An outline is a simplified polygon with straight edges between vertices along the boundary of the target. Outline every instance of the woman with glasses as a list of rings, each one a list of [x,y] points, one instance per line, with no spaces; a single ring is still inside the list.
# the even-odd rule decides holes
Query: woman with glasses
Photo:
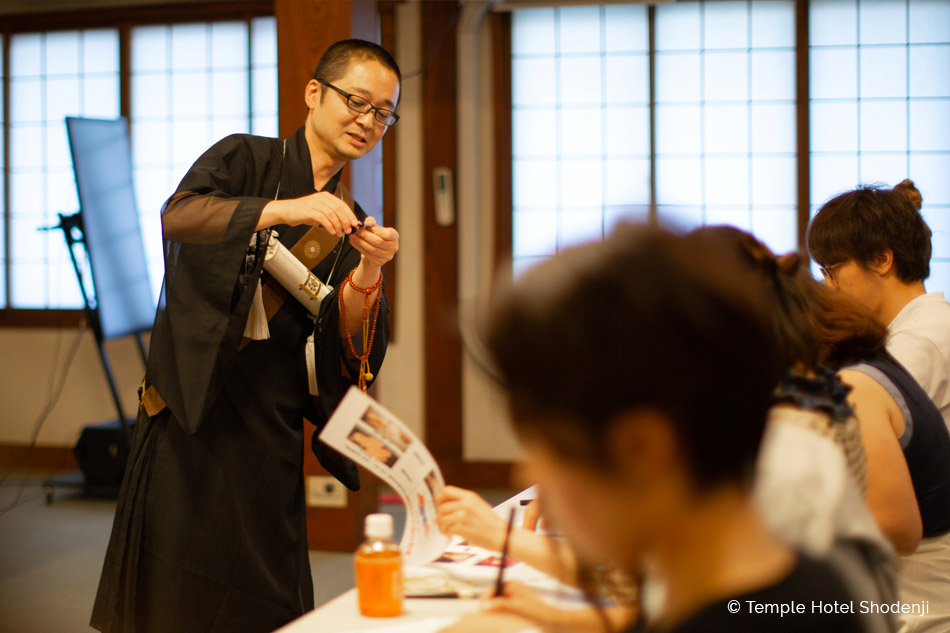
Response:
[[[929,291],[925,285],[931,274],[932,232],[920,211],[914,195],[905,187],[899,185],[893,189],[865,186],[837,195],[824,203],[810,223],[807,236],[807,245],[810,256],[824,268],[826,281],[830,287],[857,300],[869,309],[888,329],[887,349],[908,371],[937,405],[950,429],[950,306],[942,292]]]
[[[786,357],[803,371],[818,372],[822,365],[836,371],[848,389],[847,396],[857,418],[866,454],[867,505],[884,535],[888,537],[898,554],[897,571],[900,599],[909,605],[926,605],[926,613],[911,612],[902,616],[908,631],[945,631],[950,624],[950,578],[946,574],[950,560],[950,437],[939,410],[915,380],[886,350],[887,330],[862,304],[815,281],[797,253],[777,257],[754,237],[731,227],[707,227],[696,232],[718,241],[740,253],[750,270],[756,273],[765,296],[771,306],[771,317]]]

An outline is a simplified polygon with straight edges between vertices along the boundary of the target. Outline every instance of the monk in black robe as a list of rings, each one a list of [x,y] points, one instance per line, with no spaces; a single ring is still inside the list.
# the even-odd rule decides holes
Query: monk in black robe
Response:
[[[269,632],[314,608],[308,552],[302,465],[305,418],[321,428],[349,386],[378,373],[388,341],[387,306],[380,287],[382,267],[398,250],[398,234],[334,195],[345,163],[370,151],[396,119],[401,74],[390,54],[372,43],[350,40],[335,44],[325,53],[304,93],[309,109],[306,124],[287,140],[234,134],[217,143],[196,161],[163,209],[166,277],[151,340],[143,397],[91,623],[101,631],[199,632]],[[271,283],[263,269],[265,240],[251,241],[272,228],[289,249],[313,226],[325,227],[334,246],[311,271],[333,289],[314,316],[290,295],[268,321],[269,339],[247,340],[245,332],[259,282]],[[323,465],[350,489],[359,489],[359,476],[354,464],[318,442],[314,433],[313,449]],[[363,346],[362,325],[367,317],[376,323],[367,357]],[[314,343],[308,372],[307,343],[312,334]],[[320,396],[311,395],[313,377]]]

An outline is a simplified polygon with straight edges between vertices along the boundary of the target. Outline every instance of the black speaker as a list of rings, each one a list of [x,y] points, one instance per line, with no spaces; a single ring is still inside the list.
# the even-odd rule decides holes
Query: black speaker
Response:
[[[128,458],[131,437],[126,434],[118,421],[96,425],[89,425],[84,428],[74,449],[74,455],[84,477],[84,491],[87,496],[104,497],[117,497]]]

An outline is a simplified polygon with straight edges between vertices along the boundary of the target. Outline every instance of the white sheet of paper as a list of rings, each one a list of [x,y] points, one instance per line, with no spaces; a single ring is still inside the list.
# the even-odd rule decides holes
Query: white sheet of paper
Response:
[[[378,628],[378,627],[348,631],[345,633],[362,633],[366,631],[371,631],[374,633],[435,633],[455,623],[460,618],[457,616],[431,618]]]
[[[407,565],[424,564],[440,556],[449,542],[449,538],[440,532],[436,524],[436,501],[445,484],[441,471],[428,449],[403,422],[372,398],[352,386],[320,434],[319,439],[379,477],[399,494],[407,510],[406,525],[400,545]]]

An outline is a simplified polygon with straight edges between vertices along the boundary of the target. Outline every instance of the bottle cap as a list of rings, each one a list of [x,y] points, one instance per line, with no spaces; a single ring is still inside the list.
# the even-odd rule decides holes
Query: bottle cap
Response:
[[[383,513],[374,513],[365,516],[364,532],[367,537],[380,538],[391,538],[393,535],[393,519],[391,515]]]

